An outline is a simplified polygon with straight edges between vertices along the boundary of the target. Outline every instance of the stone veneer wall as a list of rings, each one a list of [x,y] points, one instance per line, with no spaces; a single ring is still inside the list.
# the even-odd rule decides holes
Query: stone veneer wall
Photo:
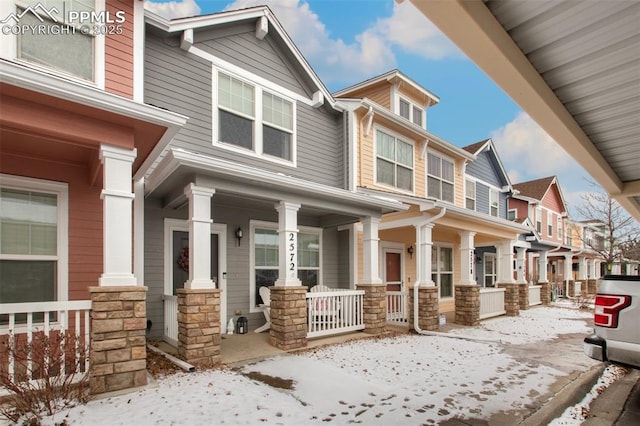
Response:
[[[525,283],[526,284],[518,284],[519,298],[519,309],[521,310],[525,310],[529,309],[529,302],[530,304],[529,295],[529,285]]]
[[[89,287],[92,304],[91,319],[91,333],[90,373],[89,380],[91,394],[99,394],[147,385],[146,360],[146,299],[147,287],[137,286],[110,286],[106,287]]]
[[[221,331],[220,324],[220,289],[177,289],[178,303],[178,356],[190,364],[205,366],[220,364]]]
[[[551,301],[551,286],[549,282],[540,282],[537,284],[541,286],[541,299],[542,305],[550,305]]]
[[[589,279],[588,281],[587,279],[588,287],[588,294],[593,295],[597,294],[597,280],[595,279]]]
[[[504,299],[506,315],[509,316],[519,316],[519,309],[520,305],[519,300],[519,284],[511,283],[499,283],[496,285],[500,288],[505,288],[505,292]]]
[[[476,285],[457,285],[455,288],[455,323],[463,325],[474,326],[478,325],[480,322],[480,286]]]
[[[439,312],[438,287],[434,286],[421,286],[418,291],[418,324],[420,329],[428,331],[433,331],[439,329]],[[414,327],[414,291],[412,287],[409,291],[409,302],[408,306],[409,312],[409,324],[412,330]]]
[[[574,285],[575,281],[573,280],[569,280],[568,283],[568,297],[575,297],[575,289]]]
[[[307,286],[271,286],[270,316],[271,320],[270,336],[269,340],[271,345],[283,350],[288,350],[306,347],[307,343],[307,313],[306,300]]]
[[[587,281],[586,279],[581,281],[581,296],[586,296],[589,294],[588,291],[588,279]]]
[[[378,334],[383,333],[386,329],[386,286],[383,284],[357,284],[356,289],[365,291],[363,304],[364,312],[365,332],[371,334]]]

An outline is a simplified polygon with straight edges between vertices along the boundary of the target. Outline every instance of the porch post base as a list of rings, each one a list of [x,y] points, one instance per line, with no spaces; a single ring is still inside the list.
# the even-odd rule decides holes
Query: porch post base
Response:
[[[178,303],[178,356],[190,364],[202,366],[210,366],[219,364],[221,360],[220,352],[221,340],[220,315],[220,289],[177,289]]]
[[[505,293],[504,300],[506,315],[509,316],[519,316],[520,305],[519,298],[519,284],[511,283],[498,283],[497,287],[505,289]]]
[[[541,303],[546,306],[551,304],[551,284],[548,282],[537,282],[539,283],[537,284],[541,286],[541,293],[540,295],[541,299]]]
[[[306,300],[307,286],[270,286],[271,296],[270,311],[271,325],[269,339],[271,345],[283,350],[289,350],[303,348],[307,346],[307,313]]]
[[[386,331],[386,286],[383,284],[356,284],[356,290],[364,290],[363,307],[363,312],[365,328],[364,331],[369,334],[380,334]]]
[[[480,287],[477,285],[457,285],[455,288],[455,323],[460,325],[475,326],[480,324]]]
[[[136,388],[147,384],[146,361],[146,299],[147,287],[139,286],[109,286],[107,287],[88,287],[92,303],[91,318],[91,344],[89,377],[90,393],[94,395],[126,389]]]
[[[587,291],[589,295],[595,295],[597,292],[597,280],[595,279],[588,279],[587,282]]]
[[[583,297],[588,295],[588,283],[586,279],[585,280],[581,280],[581,296]]]
[[[420,329],[427,331],[434,331],[439,329],[439,311],[438,288],[434,286],[421,286],[418,290],[418,325]],[[409,288],[409,302],[408,306],[409,312],[409,324],[415,331],[414,306],[414,292],[413,288]]]
[[[519,309],[522,310],[528,310],[530,302],[529,297],[529,285],[526,283],[522,284],[518,284],[519,298]]]
[[[568,280],[568,297],[575,297],[575,281],[573,280]]]

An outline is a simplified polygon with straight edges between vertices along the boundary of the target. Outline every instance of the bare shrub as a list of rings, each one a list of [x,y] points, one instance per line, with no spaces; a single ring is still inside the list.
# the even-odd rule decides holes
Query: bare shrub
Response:
[[[30,343],[24,334],[15,336],[11,335],[0,344],[3,359],[0,363],[0,388],[4,388],[10,393],[0,400],[0,415],[15,423],[20,422],[27,424],[39,424],[42,416],[49,416],[87,400],[88,396],[87,388],[88,372],[85,367],[89,356],[87,348],[82,340],[71,333],[55,332],[48,336],[41,332],[35,332]]]
[[[592,295],[581,294],[581,295],[576,296],[573,300],[574,305],[579,309],[582,310],[592,310],[594,306],[594,296]]]

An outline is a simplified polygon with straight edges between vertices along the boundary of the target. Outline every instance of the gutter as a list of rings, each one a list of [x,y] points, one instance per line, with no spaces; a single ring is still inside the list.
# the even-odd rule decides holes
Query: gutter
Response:
[[[493,339],[461,335],[455,335],[448,333],[422,330],[419,325],[419,299],[418,295],[421,282],[417,281],[414,285],[413,291],[414,293],[414,330],[421,335],[443,337],[454,338],[458,339],[494,343],[502,343],[501,339]],[[441,218],[446,214],[446,207],[442,207],[438,214],[422,222],[421,225],[432,223]]]
[[[154,352],[159,354],[164,357],[171,362],[184,370],[188,372],[195,372],[196,370],[195,366],[192,365],[173,356],[152,345],[147,344],[147,348]]]

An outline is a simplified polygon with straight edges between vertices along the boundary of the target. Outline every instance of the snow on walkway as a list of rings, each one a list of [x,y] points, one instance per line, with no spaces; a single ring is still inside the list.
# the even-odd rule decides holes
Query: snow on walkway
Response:
[[[487,418],[497,411],[522,409],[530,404],[564,373],[548,366],[520,363],[501,351],[502,345],[441,337],[405,335],[392,338],[361,340],[309,351],[301,354],[275,357],[235,370],[210,371],[170,376],[158,381],[156,385],[128,395],[93,401],[51,418],[45,418],[44,425],[65,420],[73,425],[230,424],[234,425],[277,424],[289,425],[330,423],[335,424],[432,424],[456,416]],[[529,343],[550,339],[562,334],[590,332],[585,321],[592,314],[547,306],[520,312],[520,317],[502,317],[484,322],[479,327],[459,329],[456,333],[501,339],[512,344]],[[267,384],[270,377],[293,380],[290,389],[273,387]],[[253,380],[246,376],[252,373],[263,380]]]

